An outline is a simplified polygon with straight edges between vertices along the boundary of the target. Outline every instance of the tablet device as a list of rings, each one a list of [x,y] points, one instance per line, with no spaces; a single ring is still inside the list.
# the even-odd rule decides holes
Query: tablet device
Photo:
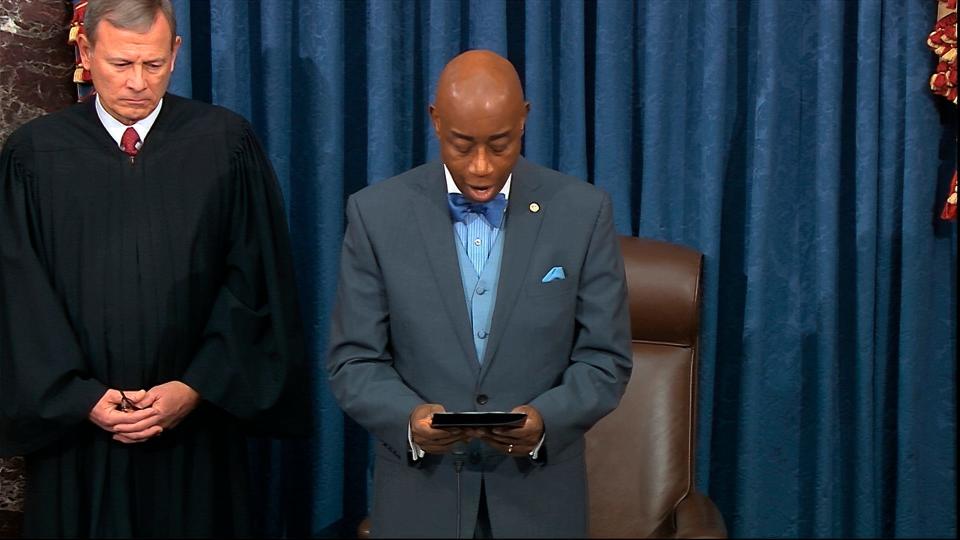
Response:
[[[521,426],[525,421],[527,413],[503,412],[469,411],[471,412],[451,412],[433,413],[432,418],[432,427],[436,428],[457,427],[488,427]]]

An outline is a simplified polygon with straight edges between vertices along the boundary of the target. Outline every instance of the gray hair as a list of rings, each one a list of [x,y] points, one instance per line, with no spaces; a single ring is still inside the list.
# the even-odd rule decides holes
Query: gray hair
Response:
[[[171,47],[176,36],[176,20],[171,0],[89,0],[84,17],[84,32],[92,45],[95,41],[96,29],[101,20],[105,19],[117,28],[138,32],[146,32],[152,25],[156,18],[158,10],[166,18],[171,28]]]

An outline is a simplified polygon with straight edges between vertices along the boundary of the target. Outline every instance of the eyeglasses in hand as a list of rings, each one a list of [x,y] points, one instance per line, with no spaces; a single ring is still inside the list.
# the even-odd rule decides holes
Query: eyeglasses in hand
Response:
[[[118,406],[118,410],[125,412],[130,412],[132,411],[141,410],[141,408],[134,405],[132,401],[126,396],[122,390],[118,390],[121,396],[121,400]]]

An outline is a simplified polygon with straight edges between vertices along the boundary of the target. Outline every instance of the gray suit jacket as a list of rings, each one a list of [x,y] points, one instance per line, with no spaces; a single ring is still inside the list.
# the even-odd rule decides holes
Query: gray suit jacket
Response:
[[[632,365],[623,263],[612,223],[610,197],[590,184],[520,159],[515,167],[504,230],[505,247],[490,336],[482,366],[477,360],[456,255],[458,247],[448,211],[445,179],[441,162],[432,162],[362,190],[349,198],[336,308],[333,317],[328,368],[332,390],[343,410],[378,438],[371,532],[377,536],[457,536],[457,482],[452,456],[427,455],[420,463],[408,460],[407,428],[410,411],[422,403],[441,403],[448,411],[507,410],[526,403],[536,407],[545,420],[545,461],[536,465],[527,457],[508,457],[476,441],[470,447],[461,476],[462,535],[472,536],[483,477],[492,530],[497,537],[586,536],[586,513],[583,433],[617,405],[628,380]],[[563,266],[567,278],[542,284],[543,276],[554,266]]]

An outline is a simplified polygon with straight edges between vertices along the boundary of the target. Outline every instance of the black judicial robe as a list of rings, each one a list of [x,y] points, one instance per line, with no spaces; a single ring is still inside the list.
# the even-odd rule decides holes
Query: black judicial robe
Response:
[[[247,122],[228,110],[167,94],[156,121],[135,160],[122,153],[100,123],[92,101],[31,121],[9,137],[0,161],[0,454],[26,456],[25,535],[30,536],[234,536],[251,534],[245,435],[299,433],[308,430],[304,343],[281,195],[272,169]],[[123,445],[88,420],[87,414],[107,388],[144,389],[172,380],[181,380],[199,392],[203,401],[179,426],[146,443]]]

